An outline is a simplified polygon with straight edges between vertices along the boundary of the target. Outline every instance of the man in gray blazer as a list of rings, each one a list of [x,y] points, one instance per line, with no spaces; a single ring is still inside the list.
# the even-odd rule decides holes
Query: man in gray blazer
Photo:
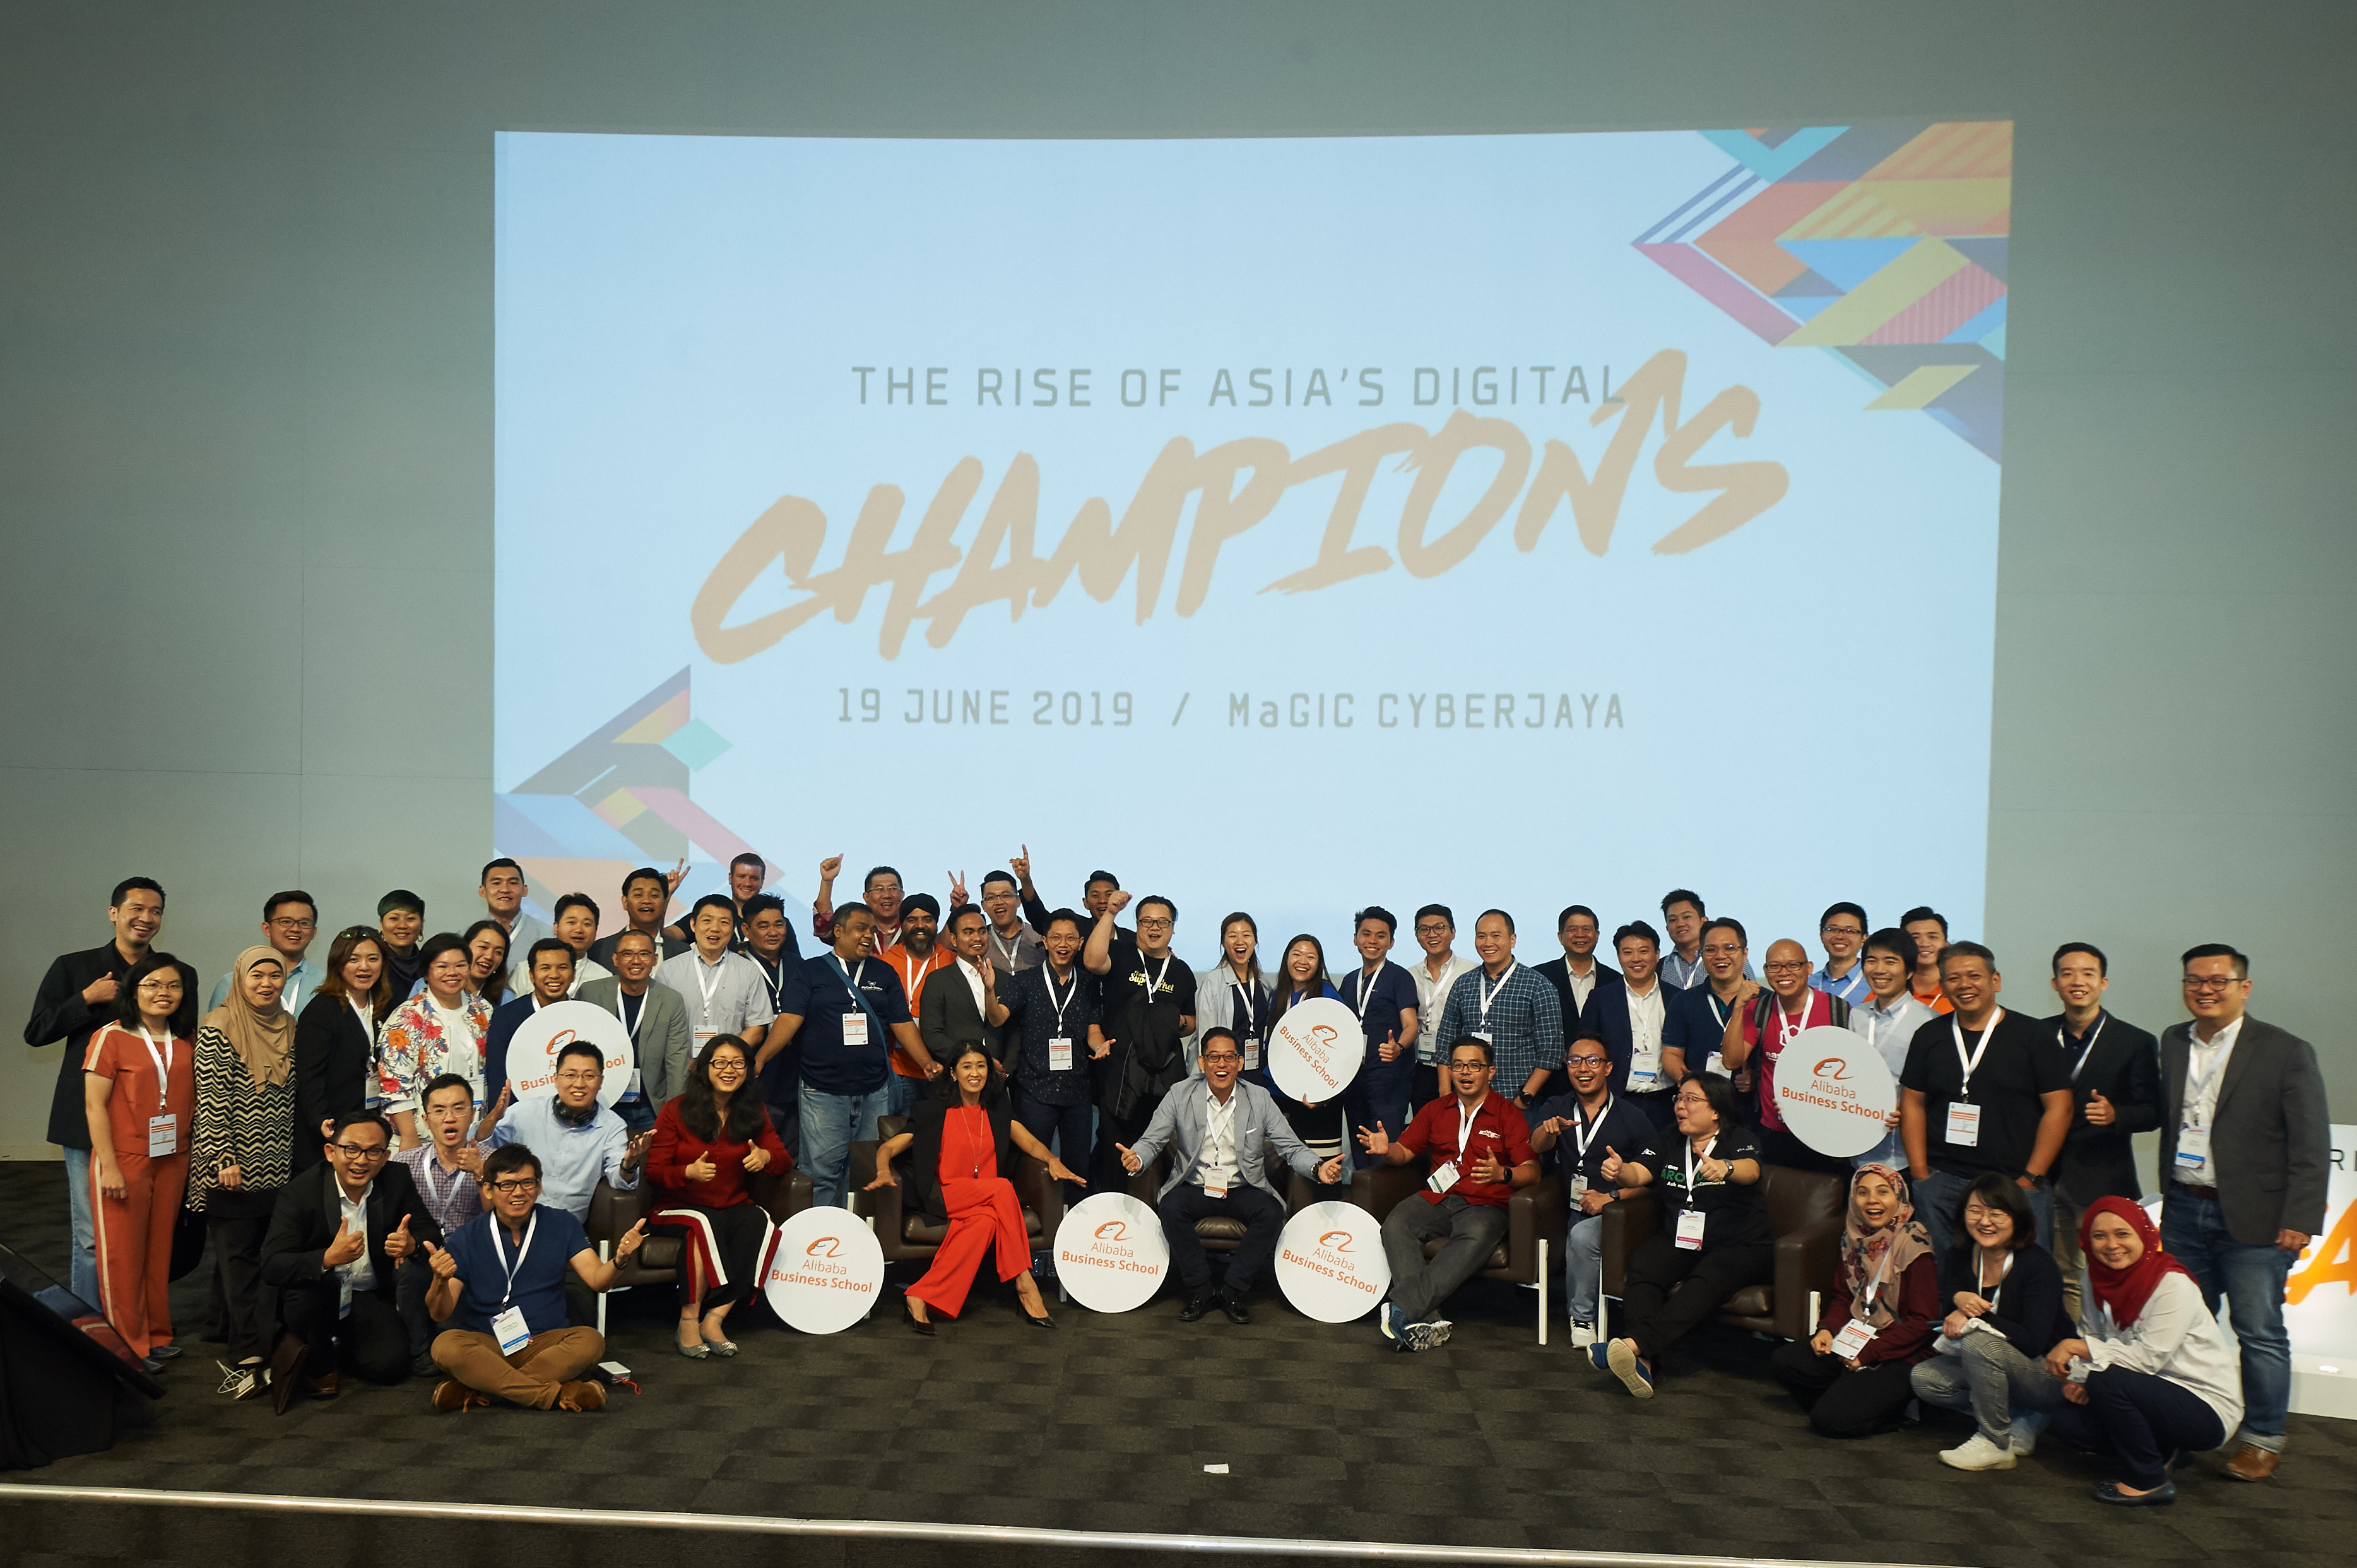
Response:
[[[1176,1271],[1187,1294],[1180,1321],[1193,1322],[1207,1315],[1213,1299],[1208,1259],[1194,1227],[1200,1219],[1220,1218],[1241,1223],[1246,1230],[1231,1260],[1217,1301],[1232,1322],[1249,1323],[1244,1295],[1271,1258],[1288,1213],[1265,1170],[1264,1145],[1271,1145],[1296,1172],[1324,1184],[1333,1184],[1346,1168],[1341,1155],[1320,1164],[1297,1139],[1269,1093],[1258,1085],[1239,1080],[1243,1060],[1232,1032],[1215,1026],[1201,1037],[1199,1077],[1183,1080],[1166,1093],[1135,1148],[1114,1146],[1125,1168],[1134,1175],[1168,1148],[1171,1155],[1157,1203]]]
[[[615,1109],[633,1133],[651,1128],[660,1107],[683,1090],[691,1060],[691,1033],[684,1003],[676,991],[651,979],[658,960],[651,939],[641,931],[625,930],[612,953],[615,974],[583,984],[577,997],[618,1015],[632,1036],[637,1065],[633,1083]]]
[[[950,912],[946,940],[957,961],[948,970],[927,976],[919,999],[917,1022],[920,1037],[934,1061],[953,1062],[960,1045],[968,1040],[979,1040],[1004,1070],[1009,1067],[1008,1051],[1000,1031],[1009,1014],[996,990],[997,977],[988,959],[988,921],[978,907],[961,903]]]
[[[2191,1272],[2213,1314],[2224,1296],[2240,1346],[2244,1413],[2237,1447],[2223,1474],[2243,1482],[2266,1479],[2280,1462],[2291,1382],[2290,1347],[2284,1318],[2285,1283],[2293,1262],[2325,1222],[2330,1145],[2326,1093],[2310,1044],[2246,1015],[2250,961],[2229,945],[2196,945],[2183,955],[2183,994],[2191,1021],[2164,1030],[2160,1044],[2165,1088],[2158,1164],[2167,1186],[2161,1228],[2165,1248]]]

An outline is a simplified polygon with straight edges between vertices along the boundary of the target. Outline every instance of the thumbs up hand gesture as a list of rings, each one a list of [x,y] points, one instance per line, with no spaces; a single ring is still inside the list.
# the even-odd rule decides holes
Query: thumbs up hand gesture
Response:
[[[1401,1047],[1398,1042],[1395,1030],[1388,1035],[1379,1047],[1381,1060],[1387,1064],[1396,1060],[1401,1053]]]
[[[387,1256],[397,1263],[406,1260],[415,1251],[417,1243],[408,1231],[409,1216],[404,1213],[394,1230],[385,1239],[384,1249]]]
[[[1141,1169],[1143,1163],[1135,1154],[1128,1147],[1116,1144],[1115,1148],[1125,1170],[1134,1175]]]
[[[428,1242],[425,1246],[429,1266],[437,1282],[456,1278],[456,1261],[449,1252],[444,1249]]]
[[[2099,1090],[2092,1094],[2084,1111],[2085,1121],[2092,1126],[2108,1126],[2114,1124],[2117,1118],[2116,1110]]]
[[[323,1253],[323,1267],[330,1269],[341,1267],[355,1261],[361,1256],[364,1247],[364,1237],[352,1230],[345,1221],[339,1219],[334,1239]]]
[[[1604,1185],[1615,1187],[1619,1186],[1623,1161],[1615,1149],[1608,1145],[1606,1157],[1599,1166],[1599,1174]]]
[[[616,1247],[614,1261],[618,1263],[636,1251],[644,1240],[645,1219],[640,1219],[631,1229],[620,1238]]]

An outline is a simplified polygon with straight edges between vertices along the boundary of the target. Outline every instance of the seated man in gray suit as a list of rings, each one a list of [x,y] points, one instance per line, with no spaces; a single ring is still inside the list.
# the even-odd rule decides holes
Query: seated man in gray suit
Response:
[[[1000,1029],[1009,1015],[996,989],[998,978],[989,959],[988,920],[977,906],[962,903],[951,909],[947,924],[947,943],[956,959],[948,971],[927,976],[920,995],[917,1022],[920,1037],[935,1061],[954,1061],[959,1043],[980,1039],[1004,1071],[1012,1066]]]
[[[619,1016],[632,1037],[636,1065],[630,1085],[614,1109],[633,1134],[652,1129],[660,1107],[683,1091],[691,1058],[691,1033],[683,1001],[674,990],[651,979],[658,960],[651,937],[632,929],[620,934],[611,955],[616,974],[584,983],[577,996]]]
[[[1198,1220],[1217,1216],[1243,1223],[1247,1230],[1229,1264],[1218,1305],[1235,1324],[1250,1322],[1244,1294],[1272,1257],[1287,1213],[1265,1171],[1264,1144],[1272,1145],[1294,1170],[1323,1184],[1334,1183],[1346,1168],[1342,1155],[1319,1164],[1296,1136],[1267,1090],[1239,1079],[1243,1061],[1232,1032],[1214,1026],[1201,1037],[1200,1077],[1183,1080],[1166,1093],[1135,1149],[1114,1145],[1125,1168],[1135,1175],[1168,1147],[1172,1157],[1157,1202],[1177,1273],[1188,1295],[1179,1320],[1191,1323],[1206,1316],[1213,1301],[1208,1260],[1194,1229]]]

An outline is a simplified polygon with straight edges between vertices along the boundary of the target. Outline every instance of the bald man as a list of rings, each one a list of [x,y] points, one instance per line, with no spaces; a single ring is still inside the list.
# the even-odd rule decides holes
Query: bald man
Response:
[[[1776,1064],[1786,1045],[1808,1028],[1830,1026],[1847,1029],[1850,1010],[1847,1002],[1809,985],[1813,964],[1805,946],[1792,939],[1780,939],[1769,945],[1763,968],[1767,989],[1747,979],[1738,986],[1739,1004],[1729,1018],[1722,1039],[1721,1058],[1739,1083],[1749,1079],[1762,1155],[1769,1164],[1846,1176],[1848,1162],[1812,1150],[1787,1128],[1774,1100]]]

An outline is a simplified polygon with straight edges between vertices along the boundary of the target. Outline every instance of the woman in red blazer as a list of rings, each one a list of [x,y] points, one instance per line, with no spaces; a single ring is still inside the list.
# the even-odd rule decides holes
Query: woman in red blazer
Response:
[[[660,1204],[647,1223],[679,1230],[684,1248],[677,1348],[684,1358],[733,1357],[738,1348],[725,1334],[726,1317],[735,1305],[750,1298],[767,1269],[775,1232],[767,1212],[752,1201],[747,1178],[773,1166],[782,1170],[792,1163],[769,1120],[759,1091],[748,1091],[751,1055],[737,1036],[722,1034],[709,1042],[692,1065],[683,1092],[661,1108],[644,1170]]]

